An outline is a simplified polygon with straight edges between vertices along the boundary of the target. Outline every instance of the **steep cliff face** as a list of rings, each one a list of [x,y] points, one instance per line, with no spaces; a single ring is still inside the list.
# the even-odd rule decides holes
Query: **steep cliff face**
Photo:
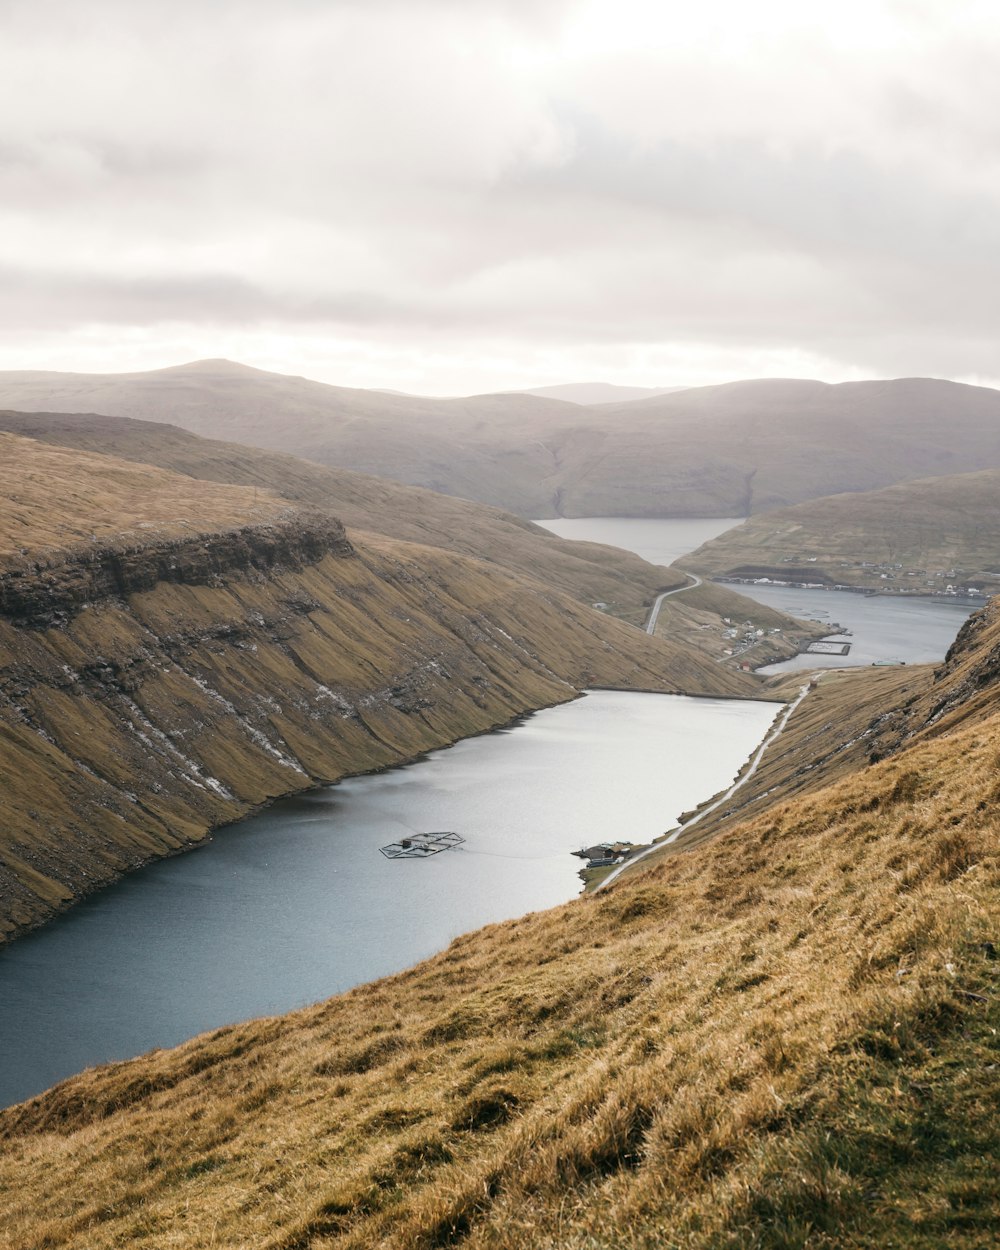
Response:
[[[251,525],[226,532],[177,539],[140,541],[132,537],[80,551],[61,552],[40,560],[27,557],[8,561],[0,574],[0,614],[16,625],[37,627],[58,625],[96,602],[151,590],[162,584],[220,586],[226,574],[265,574],[276,567],[297,571],[327,555],[346,556],[354,553],[341,522],[324,515],[296,514],[290,511],[287,519],[280,523]]]
[[[325,514],[287,513],[269,524],[257,523],[192,538],[135,539],[8,562],[0,577],[0,768],[6,781],[0,799],[0,934],[11,936],[141,862],[196,844],[210,829],[282,794],[400,762],[432,748],[500,724],[528,710],[568,699],[588,683],[737,694],[754,690],[748,680],[558,595],[519,581],[483,563],[431,549],[374,538],[356,547]]]
[[[879,758],[897,751],[916,739],[939,736],[967,724],[977,723],[994,712],[1000,681],[1000,598],[995,598],[967,619],[959,631],[943,662],[919,691],[881,719],[873,728],[873,758]]]

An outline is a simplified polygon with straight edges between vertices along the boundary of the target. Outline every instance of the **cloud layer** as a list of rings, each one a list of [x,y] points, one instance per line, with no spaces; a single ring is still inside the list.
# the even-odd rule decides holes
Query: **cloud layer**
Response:
[[[651,0],[333,0],[224,2],[0,0],[0,314],[4,367],[130,368],[219,353],[346,383],[447,391],[591,377],[664,384],[707,381],[776,370],[836,377],[913,374],[997,379],[1000,252],[1000,24],[990,3],[875,0],[821,4],[703,0],[697,8]]]

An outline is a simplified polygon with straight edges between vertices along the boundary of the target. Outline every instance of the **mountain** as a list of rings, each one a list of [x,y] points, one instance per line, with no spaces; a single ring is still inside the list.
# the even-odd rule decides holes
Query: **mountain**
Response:
[[[690,646],[645,634],[522,572],[437,547],[351,531],[328,511],[301,507],[267,490],[193,479],[161,468],[0,432],[0,837],[0,940],[31,927],[133,867],[197,843],[210,831],[283,794],[412,759],[427,750],[508,722],[528,710],[568,700],[587,685],[740,695],[758,692],[756,679],[723,668]]]
[[[515,576],[527,575],[634,624],[644,624],[653,599],[660,591],[685,585],[686,576],[675,569],[652,566],[632,553],[602,544],[560,540],[547,530],[497,509],[346,470],[331,469],[290,456],[202,438],[166,424],[86,415],[0,412],[0,428],[55,445],[95,451],[114,446],[119,457],[167,469],[202,480],[251,486],[276,493],[289,500],[330,511],[350,528],[434,546],[496,564]],[[753,621],[755,626],[782,631],[770,638],[768,650],[757,648],[751,658],[758,664],[795,655],[804,641],[820,635],[815,626],[769,610],[726,587],[702,587],[666,601],[657,634],[689,643],[719,659],[723,651],[724,617]]]
[[[798,797],[773,792],[766,807],[713,840],[565,906],[467,935],[417,968],[284,1017],[227,1027],[170,1050],[87,1072],[0,1116],[0,1213],[12,1244],[103,1248],[218,1245],[276,1247],[419,1247],[620,1249],[827,1246],[980,1249],[1000,1234],[1000,1133],[995,1108],[1000,998],[997,993],[1000,874],[996,850],[996,741],[1000,728],[1000,638],[995,611],[971,622],[942,672],[919,674],[923,694],[902,696],[912,712],[922,697],[950,708],[934,725],[921,710],[886,757]]]
[[[561,448],[562,507],[573,514],[613,515],[629,498],[647,512],[659,505],[667,513],[747,515],[837,492],[869,490],[897,482],[946,473],[1000,468],[1000,391],[931,379],[904,379],[830,385],[812,381],[762,380],[698,388],[635,403],[600,408],[603,436],[577,437]]]
[[[811,580],[905,592],[945,592],[948,587],[1000,590],[1000,470],[995,469],[912,481],[870,492],[838,494],[754,517],[684,557],[684,563],[718,576],[765,577],[783,580]]]
[[[210,360],[144,373],[109,375],[26,373],[0,373],[0,406],[14,409],[97,413],[169,422],[201,435],[291,453],[331,466],[348,468],[504,507],[525,516],[541,515],[552,493],[540,484],[552,467],[551,453],[537,445],[538,430],[577,420],[579,406],[519,394],[486,396],[467,399],[432,399],[337,387],[301,378],[270,373],[222,360]],[[506,430],[516,450],[496,459],[493,426]]]
[[[297,457],[199,437],[176,427],[153,422],[79,414],[0,412],[0,429],[54,445],[98,453],[112,447],[119,458],[159,467],[194,478],[274,491],[289,500],[330,510],[349,527],[439,547],[495,563],[518,575],[530,574],[588,604],[604,601],[617,615],[642,623],[657,592],[684,584],[685,576],[674,570],[654,567],[630,552],[594,543],[570,542],[500,509],[348,470],[330,468]]]
[[[584,406],[532,395],[514,394],[439,400],[340,388],[215,360],[140,374],[100,375],[0,373],[0,406],[25,410],[92,412],[172,423],[208,437],[239,441],[488,503],[527,517],[606,515],[745,516],[844,491],[863,491],[930,476],[1000,468],[1000,391],[929,378],[830,384],[812,381],[760,380],[689,389],[623,404]]]
[[[583,405],[592,405],[627,402],[676,392],[686,388],[679,387],[652,388],[620,385],[599,382],[595,383],[572,383],[534,388],[519,392],[544,398],[550,398]]]

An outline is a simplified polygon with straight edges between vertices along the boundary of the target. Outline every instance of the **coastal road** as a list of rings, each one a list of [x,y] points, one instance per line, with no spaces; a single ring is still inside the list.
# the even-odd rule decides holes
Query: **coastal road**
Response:
[[[709,806],[640,853],[632,857],[614,869],[593,889],[595,893],[611,884],[625,869],[677,839],[681,835],[721,806],[755,774],[767,749],[774,743],[783,731],[792,715],[810,691],[811,680],[800,688],[798,695],[783,711],[753,756],[749,767],[722,796]]]
[[[703,579],[694,574],[684,574],[690,579],[689,584],[661,593],[656,599],[651,609],[645,630],[650,635],[654,634],[661,605],[665,598],[687,591],[703,584]]]

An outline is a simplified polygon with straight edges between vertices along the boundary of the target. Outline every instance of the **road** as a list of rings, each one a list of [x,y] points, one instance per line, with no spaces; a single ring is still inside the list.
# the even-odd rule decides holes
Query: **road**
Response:
[[[783,731],[789,719],[808,693],[812,683],[808,682],[801,687],[797,696],[784,710],[755,753],[748,768],[722,796],[689,820],[672,831],[668,835],[617,867],[594,888],[596,892],[608,886],[627,868],[672,842],[722,805],[755,774],[767,749],[773,744]]]
[[[654,634],[657,620],[662,602],[665,598],[687,591],[703,584],[703,579],[694,574],[684,574],[692,580],[686,585],[661,593],[656,599],[651,609],[645,630],[650,635]]]

